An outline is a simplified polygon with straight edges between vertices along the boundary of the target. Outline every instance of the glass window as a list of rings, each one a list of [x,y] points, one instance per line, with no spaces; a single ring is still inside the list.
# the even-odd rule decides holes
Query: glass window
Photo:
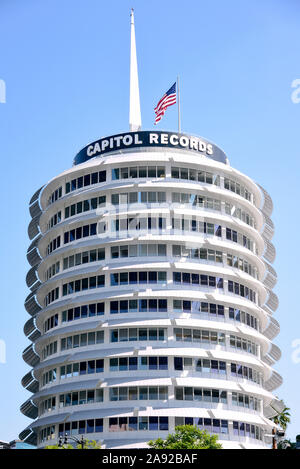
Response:
[[[89,420],[91,419],[87,420],[87,433],[94,433],[94,421],[93,419]]]
[[[168,368],[168,357],[159,357],[159,369],[162,370],[167,370]]]
[[[167,431],[168,429],[168,417],[159,417],[159,428],[160,430]]]
[[[137,370],[137,357],[129,357],[129,370]]]
[[[136,387],[130,387],[129,390],[128,395],[128,399],[131,400],[137,400],[138,396],[138,388]]]
[[[148,175],[149,179],[150,177],[152,178],[156,178],[156,167],[154,166],[149,166],[148,169]]]
[[[142,178],[146,178],[147,176],[147,167],[141,167],[143,166],[139,167],[139,177]]]
[[[96,373],[103,372],[104,370],[104,360],[102,359],[98,359],[100,360],[96,360]]]
[[[128,168],[121,168],[121,179],[127,179],[128,177]]]
[[[128,329],[120,329],[119,332],[119,340],[120,342],[124,341],[128,341]]]
[[[183,358],[181,357],[174,357],[174,369],[177,370],[183,370]]]

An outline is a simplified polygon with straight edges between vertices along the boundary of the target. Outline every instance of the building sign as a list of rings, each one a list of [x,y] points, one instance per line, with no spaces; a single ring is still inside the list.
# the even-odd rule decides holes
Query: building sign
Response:
[[[169,132],[163,132],[142,131],[125,133],[103,138],[90,144],[81,150],[74,158],[74,165],[83,163],[95,157],[99,157],[104,156],[108,153],[129,149],[146,147],[177,148],[195,152],[202,156],[205,156],[220,162],[226,163],[226,156],[224,152],[215,145],[201,138],[187,135]]]

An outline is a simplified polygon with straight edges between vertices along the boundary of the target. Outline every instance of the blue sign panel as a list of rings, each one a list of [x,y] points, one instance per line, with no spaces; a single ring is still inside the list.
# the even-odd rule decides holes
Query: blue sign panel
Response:
[[[88,145],[77,154],[74,159],[74,165],[83,163],[93,158],[105,156],[109,153],[128,149],[148,147],[159,147],[163,148],[182,149],[196,153],[200,156],[210,157],[209,158],[226,164],[227,159],[225,154],[222,150],[212,143],[202,138],[176,133],[159,131],[155,132],[149,131],[139,131],[119,134],[103,138]]]

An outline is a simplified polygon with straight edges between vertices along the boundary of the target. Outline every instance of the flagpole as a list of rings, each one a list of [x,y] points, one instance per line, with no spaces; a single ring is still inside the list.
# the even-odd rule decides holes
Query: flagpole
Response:
[[[141,130],[141,120],[140,99],[139,90],[138,69],[137,65],[136,42],[135,35],[134,12],[131,8],[130,18],[131,28],[130,55],[130,94],[129,117],[129,125],[130,131],[137,131]]]
[[[178,103],[178,133],[182,132],[181,131],[181,127],[180,114],[180,97],[179,80],[179,76],[177,76],[177,87]]]

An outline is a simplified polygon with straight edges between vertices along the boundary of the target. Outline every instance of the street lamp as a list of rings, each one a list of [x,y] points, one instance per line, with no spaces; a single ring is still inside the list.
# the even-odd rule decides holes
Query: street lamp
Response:
[[[268,436],[272,437],[272,449],[277,449],[277,444],[283,439],[285,435],[285,431],[281,429],[276,429],[275,427],[273,428],[272,429],[272,434],[270,435],[266,435],[264,436]]]
[[[64,437],[64,439],[63,440],[61,436],[59,439],[58,446],[61,447],[62,447],[67,444],[68,444],[68,440],[71,440],[75,442],[80,445],[81,445],[81,449],[84,449],[84,445],[88,441],[83,438],[83,434],[81,437],[81,439],[75,438],[77,437],[70,436],[66,433]]]

